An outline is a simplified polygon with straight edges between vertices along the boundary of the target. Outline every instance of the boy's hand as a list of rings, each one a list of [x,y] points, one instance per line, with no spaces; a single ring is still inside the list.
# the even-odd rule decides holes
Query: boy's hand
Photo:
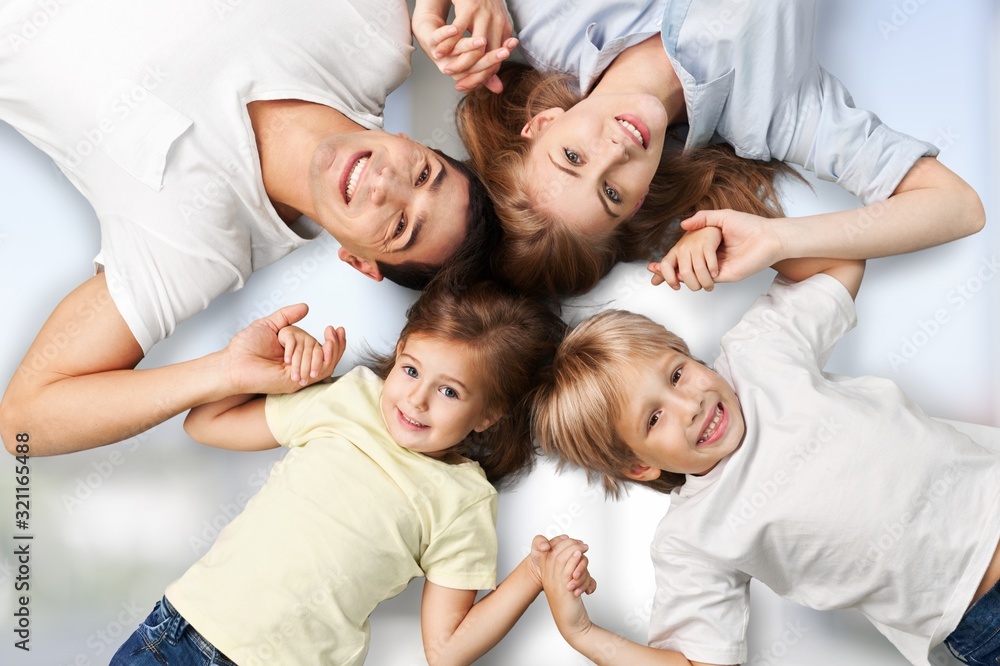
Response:
[[[531,574],[539,585],[543,585],[541,565],[543,554],[551,552],[553,547],[565,541],[570,541],[578,547],[581,555],[567,583],[567,589],[574,592],[578,596],[584,593],[590,594],[594,592],[597,584],[589,574],[587,558],[582,555],[589,547],[579,540],[572,539],[566,535],[559,535],[549,540],[540,534],[533,538],[529,561]]]
[[[654,286],[666,282],[673,290],[679,290],[682,282],[692,291],[697,291],[703,288],[707,291],[712,291],[716,279],[719,275],[719,264],[717,254],[723,239],[722,231],[711,227],[686,232],[668,252],[660,262],[651,262],[647,267],[653,274],[651,281]]]
[[[287,325],[278,331],[278,341],[284,349],[284,363],[288,368],[291,380],[297,382],[303,387],[330,376],[345,351],[346,343],[346,334],[342,327],[335,330],[332,326],[327,326],[324,332],[324,341],[322,345],[313,337],[295,325]]]
[[[455,21],[450,25],[445,23],[448,12],[418,4],[413,13],[411,29],[422,49],[441,71],[455,80],[457,90],[467,92],[484,85],[494,93],[502,93],[502,84],[496,75],[500,65],[519,43],[512,36],[512,25],[503,0],[455,0]],[[472,36],[466,37],[466,31]]]
[[[751,276],[785,258],[784,244],[779,234],[780,221],[731,210],[710,210],[699,212],[681,223],[681,227],[689,232],[710,228],[718,229],[722,235],[722,245],[717,254],[718,272],[713,282],[735,282]]]
[[[572,644],[571,636],[587,633],[592,625],[581,598],[582,591],[592,592],[597,586],[591,579],[588,591],[573,587],[574,582],[578,580],[577,573],[582,562],[586,568],[584,552],[588,547],[575,539],[563,538],[557,542],[555,538],[549,551],[539,553],[539,564],[542,576],[542,583],[553,617],[561,634]]]

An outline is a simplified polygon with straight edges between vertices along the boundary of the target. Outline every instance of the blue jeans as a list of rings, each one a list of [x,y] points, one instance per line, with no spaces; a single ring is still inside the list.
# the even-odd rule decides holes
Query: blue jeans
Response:
[[[952,654],[965,663],[974,666],[1000,666],[1000,581],[969,608],[954,631],[944,640]]]
[[[194,629],[163,597],[155,606],[147,618],[123,644],[113,656],[109,666],[237,666]]]

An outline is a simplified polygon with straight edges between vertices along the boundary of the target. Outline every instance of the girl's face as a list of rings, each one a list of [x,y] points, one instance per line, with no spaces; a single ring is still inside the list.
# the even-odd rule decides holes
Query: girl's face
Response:
[[[654,96],[643,94],[592,94],[568,110],[552,108],[538,114],[522,129],[522,136],[533,142],[527,163],[526,182],[534,184],[532,195],[541,207],[586,235],[603,235],[635,214],[647,193],[661,157],[667,124],[667,115],[661,102]]]
[[[413,334],[397,350],[396,362],[385,382],[380,403],[383,416],[393,439],[399,445],[435,458],[442,458],[448,449],[459,443],[473,430],[481,432],[497,421],[488,412],[476,358],[467,346],[425,335]]]

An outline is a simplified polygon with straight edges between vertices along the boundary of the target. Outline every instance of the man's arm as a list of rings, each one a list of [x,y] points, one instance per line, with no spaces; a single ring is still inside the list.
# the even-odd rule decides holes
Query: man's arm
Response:
[[[130,438],[194,406],[241,393],[292,392],[301,386],[290,380],[284,366],[284,351],[277,340],[277,330],[302,318],[308,310],[305,305],[290,306],[256,322],[237,335],[226,349],[194,360],[161,368],[134,370],[143,353],[112,300],[103,273],[82,284],[60,302],[30,346],[0,402],[0,434],[8,451],[14,451],[19,433],[30,438],[32,456],[42,456],[83,450]]]

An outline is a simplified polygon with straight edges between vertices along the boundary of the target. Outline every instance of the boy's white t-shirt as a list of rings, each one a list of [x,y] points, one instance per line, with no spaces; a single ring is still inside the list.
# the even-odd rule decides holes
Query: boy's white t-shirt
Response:
[[[815,609],[857,608],[914,664],[928,666],[928,652],[956,627],[986,570],[1000,537],[1000,429],[972,428],[980,444],[952,426],[926,416],[893,382],[879,377],[838,377],[821,371],[835,344],[856,322],[854,303],[846,290],[835,278],[821,274],[797,284],[779,278],[724,338],[715,368],[736,390],[747,426],[742,446],[703,477],[690,476],[671,496],[671,506],[657,529],[651,549],[657,584],[649,635],[650,646],[682,652],[690,660],[716,664],[741,664],[747,659],[748,585],[756,578],[783,597]]]
[[[166,597],[197,631],[240,666],[271,665],[362,664],[367,653],[369,634],[368,617],[378,603],[401,592],[413,578],[423,576],[441,586],[458,589],[491,589],[496,585],[496,524],[497,494],[476,462],[452,465],[400,447],[389,436],[378,404],[383,382],[368,369],[359,366],[332,384],[319,384],[293,394],[268,397],[265,410],[268,425],[278,442],[291,447],[284,459],[275,465],[266,484],[222,532],[209,552],[166,590]]]

